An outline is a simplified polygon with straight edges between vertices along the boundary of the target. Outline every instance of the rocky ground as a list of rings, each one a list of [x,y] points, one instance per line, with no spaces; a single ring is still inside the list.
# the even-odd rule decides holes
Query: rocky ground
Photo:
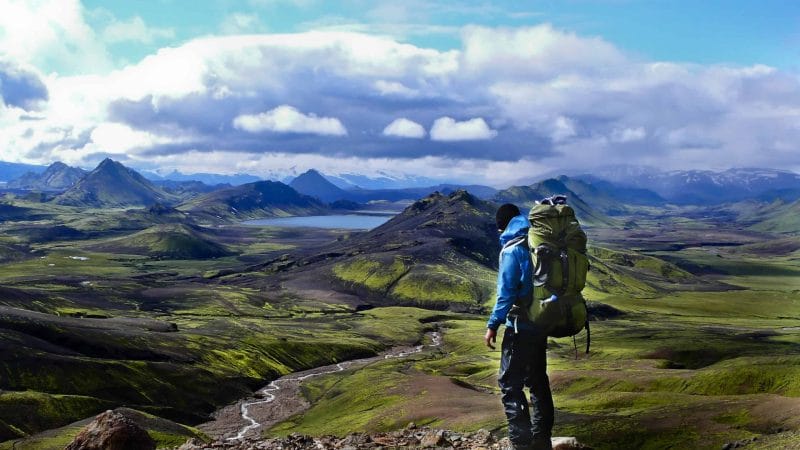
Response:
[[[488,431],[483,429],[469,433],[462,433],[446,430],[427,428],[411,424],[405,429],[386,433],[370,434],[351,434],[344,437],[326,436],[316,437],[294,434],[281,438],[266,438],[256,439],[250,438],[239,441],[220,440],[210,443],[204,443],[193,439],[181,446],[179,450],[221,449],[232,450],[257,449],[284,450],[316,449],[327,450],[393,449],[398,448],[421,448],[486,450],[511,448],[507,438],[498,439]],[[590,447],[580,444],[573,438],[553,438],[553,450],[567,450],[590,449]]]
[[[456,449],[485,450],[511,448],[507,438],[499,439],[484,428],[474,432],[464,433],[418,426],[411,422],[405,429],[385,433],[369,434],[351,434],[344,437],[328,436],[316,437],[294,434],[280,438],[264,438],[257,436],[247,436],[238,440],[220,439],[210,442],[204,442],[194,438],[181,445],[177,450],[209,450],[214,449],[237,450],[265,449],[274,450],[299,450],[303,449],[338,450],[417,448]],[[119,412],[109,410],[99,415],[79,433],[73,442],[66,447],[69,450],[139,450],[156,449],[156,444],[140,426]],[[574,438],[553,438],[553,450],[583,450],[591,448],[577,442]]]

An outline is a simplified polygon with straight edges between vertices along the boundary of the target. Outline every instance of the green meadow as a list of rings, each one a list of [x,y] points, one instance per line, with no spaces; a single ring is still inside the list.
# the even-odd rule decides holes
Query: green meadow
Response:
[[[480,242],[486,207],[451,203],[441,212],[434,197],[413,206],[402,218],[416,228],[396,227],[396,234],[363,235],[355,232],[243,227],[233,224],[198,225],[126,210],[81,212],[73,208],[24,203],[31,213],[0,225],[0,418],[0,448],[62,448],[94,414],[121,406],[143,423],[162,448],[174,447],[189,437],[210,438],[193,429],[217,409],[248,395],[277,377],[305,369],[378,354],[392,347],[425,344],[423,351],[406,357],[385,359],[305,381],[301,389],[311,408],[263,431],[266,436],[302,433],[315,435],[392,430],[415,424],[469,431],[485,428],[502,437],[506,429],[496,381],[500,353],[484,347],[485,320],[494,302],[495,271],[487,261],[496,250]],[[677,215],[668,221],[652,218],[669,210],[649,211],[635,228],[589,228],[591,270],[584,294],[592,304],[591,353],[584,354],[586,335],[549,341],[549,372],[557,410],[555,434],[573,436],[597,449],[719,448],[728,443],[749,441],[747,448],[789,448],[800,444],[800,248],[794,235],[771,234],[695,221]],[[442,333],[442,345],[433,347],[430,332]],[[708,243],[695,239],[700,231]]]

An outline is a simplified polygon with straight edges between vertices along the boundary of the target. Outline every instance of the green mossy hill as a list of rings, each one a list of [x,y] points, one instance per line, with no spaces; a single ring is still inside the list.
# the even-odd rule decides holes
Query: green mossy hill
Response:
[[[90,397],[75,395],[55,395],[32,391],[1,391],[0,396],[0,417],[8,418],[14,425],[7,425],[5,432],[0,426],[0,442],[34,434],[40,430],[58,427],[63,425],[65,420],[70,422],[80,420],[88,416],[96,414],[112,406],[111,402],[105,401]]]
[[[121,407],[113,410],[126,417],[145,430],[155,442],[158,449],[179,447],[189,439],[194,438],[206,442],[210,441],[209,437],[197,429],[187,426],[140,411],[134,409]],[[92,421],[95,417],[90,417],[72,423],[66,426],[2,443],[0,443],[0,449],[12,448],[19,450],[60,450],[75,439],[78,433]]]
[[[67,225],[59,224],[46,224],[14,224],[6,229],[6,233],[28,243],[43,243],[68,240],[73,240],[86,239],[90,234]]]
[[[635,297],[648,297],[660,293],[676,290],[717,290],[726,288],[725,286],[699,278],[673,264],[658,258],[644,255],[629,251],[619,251],[590,245],[587,252],[590,260],[590,270],[587,277],[587,288],[584,292],[589,298],[624,295]]]
[[[327,213],[328,209],[324,204],[313,198],[299,193],[283,183],[271,181],[261,181],[218,190],[198,197],[179,206],[180,210],[208,218],[225,219],[233,220],[274,216],[307,215]]]
[[[147,206],[157,203],[172,203],[176,199],[154,185],[137,172],[110,159],[106,159],[102,162],[92,171],[62,194],[53,199],[56,204],[75,206],[106,208],[110,207]]]
[[[145,255],[162,259],[204,259],[228,256],[232,254],[225,246],[216,242],[199,228],[177,224],[170,225],[158,225],[125,237],[113,239],[92,247],[95,250],[123,254],[132,254]]]
[[[756,224],[751,227],[753,230],[778,233],[800,234],[800,200],[785,205],[781,201],[775,202],[767,207],[763,208],[760,219]]]
[[[333,288],[355,294],[361,298],[377,304],[404,304],[436,309],[467,310],[481,308],[487,301],[493,287],[499,247],[494,222],[495,204],[480,200],[463,190],[447,195],[436,193],[415,202],[385,224],[368,232],[350,236],[326,247],[324,265],[310,270],[320,272],[328,278],[333,278]]]
[[[422,251],[411,251],[411,253],[433,257],[441,256],[446,248],[450,248],[467,257],[487,266],[496,266],[499,249],[494,219],[494,215],[497,205],[481,200],[465,191],[459,190],[445,196],[437,192],[415,202],[398,215],[379,227],[350,240],[350,244],[365,252],[388,251],[399,251],[418,246],[423,247]],[[428,248],[424,248],[430,242],[436,244]]]
[[[777,239],[769,240],[752,244],[743,245],[729,249],[728,252],[735,254],[744,254],[769,257],[774,256],[789,256],[800,251],[800,240],[796,237],[786,237]]]
[[[363,298],[372,298],[395,303],[435,309],[446,309],[462,311],[476,309],[488,301],[490,295],[493,272],[484,266],[462,259],[460,264],[432,264],[416,263],[410,259],[385,255],[379,255],[374,257],[356,257],[345,262],[334,265],[332,269],[334,276],[349,289],[359,293]]]
[[[495,196],[493,200],[498,203],[515,203],[521,208],[531,208],[536,201],[557,194],[563,194],[567,196],[567,202],[575,211],[576,217],[583,226],[619,226],[618,221],[609,217],[594,206],[593,201],[585,200],[566,186],[560,179],[548,179],[529,186],[515,186],[499,192]]]

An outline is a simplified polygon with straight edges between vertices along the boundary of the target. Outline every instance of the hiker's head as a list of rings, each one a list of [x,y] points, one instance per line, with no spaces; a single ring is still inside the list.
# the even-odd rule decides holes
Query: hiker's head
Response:
[[[512,219],[520,214],[519,208],[515,205],[510,203],[506,203],[499,207],[496,213],[496,223],[498,231],[502,232],[506,228],[508,224]]]

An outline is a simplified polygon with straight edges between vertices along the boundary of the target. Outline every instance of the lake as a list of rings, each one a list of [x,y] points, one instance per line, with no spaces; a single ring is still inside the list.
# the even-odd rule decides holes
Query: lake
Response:
[[[300,216],[273,218],[250,220],[241,222],[246,225],[261,226],[294,227],[305,227],[338,229],[369,230],[378,227],[393,217],[397,213],[391,212],[392,213],[370,214],[325,215],[319,216]]]

